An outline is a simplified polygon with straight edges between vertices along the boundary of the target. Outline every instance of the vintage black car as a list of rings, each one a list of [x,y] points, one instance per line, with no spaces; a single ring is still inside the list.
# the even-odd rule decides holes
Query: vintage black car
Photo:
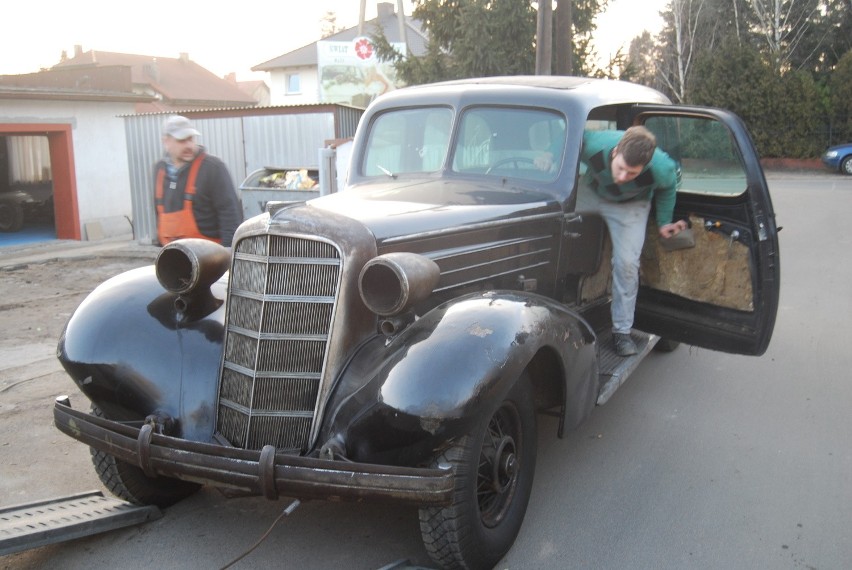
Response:
[[[512,545],[524,518],[536,461],[536,414],[557,415],[559,435],[577,426],[616,390],[651,349],[672,350],[680,343],[739,354],[762,355],[770,342],[779,298],[779,253],[775,219],[765,179],[747,129],[735,115],[719,109],[675,106],[657,91],[623,82],[542,76],[475,79],[401,89],[381,97],[366,110],[356,136],[345,190],[298,204],[274,204],[238,228],[232,251],[207,241],[181,240],[162,248],[155,266],[124,273],[97,287],[70,319],[58,347],[60,362],[92,403],[92,414],[73,409],[64,397],[53,408],[58,429],[92,447],[96,469],[111,492],[136,503],[172,504],[204,485],[276,499],[280,497],[389,501],[419,505],[424,546],[438,565],[481,569],[495,565]],[[681,168],[676,218],[690,220],[695,247],[669,252],[660,247],[652,221],[644,251],[634,337],[642,349],[636,357],[618,358],[610,347],[610,242],[600,217],[574,211],[584,129],[622,129],[639,123],[649,128]],[[556,165],[544,171],[532,163],[544,150],[556,153]]]

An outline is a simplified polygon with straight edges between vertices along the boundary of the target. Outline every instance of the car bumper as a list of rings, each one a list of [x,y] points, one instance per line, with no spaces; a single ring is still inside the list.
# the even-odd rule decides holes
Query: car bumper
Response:
[[[453,473],[451,469],[435,469],[402,467],[327,460],[276,453],[272,445],[256,451],[185,440],[154,433],[150,424],[137,428],[72,409],[65,398],[58,398],[54,406],[54,423],[59,430],[79,441],[128,463],[139,466],[148,476],[155,477],[159,475],[205,484],[253,495],[276,499],[280,496],[304,499],[384,501],[422,506],[437,506],[450,504],[453,487]]]

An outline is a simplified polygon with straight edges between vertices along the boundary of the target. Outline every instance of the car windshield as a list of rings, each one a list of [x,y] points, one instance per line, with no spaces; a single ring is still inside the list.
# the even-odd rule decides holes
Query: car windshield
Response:
[[[368,176],[396,176],[401,174],[434,172],[446,168],[449,163],[456,173],[518,178],[539,181],[553,181],[559,173],[565,143],[566,121],[562,115],[548,110],[492,106],[467,108],[460,116],[456,136],[452,134],[453,111],[445,107],[428,107],[397,110],[378,115],[371,125],[361,171]]]

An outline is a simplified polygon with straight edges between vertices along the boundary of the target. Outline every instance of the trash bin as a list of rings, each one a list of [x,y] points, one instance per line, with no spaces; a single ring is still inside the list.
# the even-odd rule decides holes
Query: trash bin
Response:
[[[248,176],[240,187],[240,191],[245,219],[264,213],[268,202],[276,201],[281,202],[300,202],[320,196],[319,177],[319,170],[314,168],[299,168],[265,167],[255,171]]]

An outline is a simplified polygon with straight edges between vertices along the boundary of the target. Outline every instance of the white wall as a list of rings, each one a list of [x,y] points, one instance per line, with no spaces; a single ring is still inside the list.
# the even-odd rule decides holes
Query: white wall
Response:
[[[294,105],[319,103],[319,87],[317,71],[316,67],[294,68],[286,70],[280,69],[269,72],[270,97],[271,105]],[[287,76],[297,72],[300,76],[301,94],[287,94]]]
[[[71,125],[81,237],[87,239],[86,224],[96,223],[104,237],[132,235],[131,225],[128,219],[132,219],[130,181],[124,123],[119,116],[134,113],[133,103],[1,100],[0,105],[0,123],[51,123]]]

